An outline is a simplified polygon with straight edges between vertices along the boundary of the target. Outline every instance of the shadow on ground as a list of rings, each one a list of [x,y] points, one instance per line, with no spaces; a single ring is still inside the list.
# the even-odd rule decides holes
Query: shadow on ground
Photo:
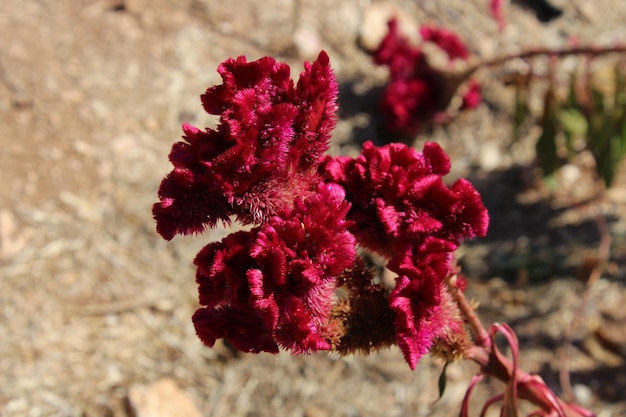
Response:
[[[490,227],[486,237],[468,243],[468,247],[487,246],[487,257],[477,270],[473,263],[462,262],[470,276],[487,278],[498,276],[508,282],[515,282],[519,284],[543,282],[551,278],[568,277],[586,279],[585,273],[596,258],[601,239],[597,218],[589,213],[601,213],[601,208],[595,207],[599,202],[592,199],[567,205],[541,188],[540,179],[533,177],[532,167],[516,165],[508,169],[498,170],[484,174],[472,174],[470,179],[481,195],[490,215]],[[612,214],[601,214],[609,229],[619,218]]]

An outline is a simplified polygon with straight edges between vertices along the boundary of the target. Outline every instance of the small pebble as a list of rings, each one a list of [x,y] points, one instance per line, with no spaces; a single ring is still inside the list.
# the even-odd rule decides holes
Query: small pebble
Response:
[[[591,390],[588,386],[581,384],[577,384],[573,386],[573,391],[577,401],[580,405],[584,406],[588,406],[591,402],[593,395]]]

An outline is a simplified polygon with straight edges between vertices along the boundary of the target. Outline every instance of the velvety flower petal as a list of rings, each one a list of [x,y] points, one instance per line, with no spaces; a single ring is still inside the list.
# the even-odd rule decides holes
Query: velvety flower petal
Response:
[[[399,277],[397,281],[396,287],[389,298],[391,307],[396,314],[396,323],[395,321],[397,343],[411,369],[414,370],[420,358],[427,353],[432,343],[433,334],[425,329],[418,329],[416,325],[416,320],[411,296],[412,292],[408,288],[412,282],[406,277]],[[408,294],[404,295],[405,289]]]
[[[452,208],[451,213],[448,219],[448,232],[458,239],[466,238],[481,237],[486,235],[488,229],[489,219],[488,213],[484,206],[480,195],[468,180],[460,179],[452,186],[451,191],[458,195],[458,200]]]
[[[201,100],[206,112],[221,116],[216,130],[202,130],[187,124],[183,124],[184,138],[172,147],[170,159],[176,169],[164,180],[160,194],[161,202],[155,205],[154,211],[159,232],[169,240],[177,233],[195,233],[232,217],[245,224],[261,224],[285,207],[291,205],[294,195],[307,195],[313,193],[317,180],[311,173],[321,155],[327,150],[331,132],[336,123],[337,97],[338,86],[326,53],[322,52],[314,63],[306,63],[296,87],[291,79],[288,65],[268,56],[249,63],[245,57],[227,60],[218,67],[223,83],[207,89]],[[182,182],[183,173],[192,178]],[[181,184],[181,190],[176,190],[177,184]]]
[[[266,283],[273,277],[260,269],[249,269],[246,274],[250,288],[250,292],[251,296],[249,301],[250,305],[254,310],[254,314],[258,315],[266,326],[271,329],[276,329],[281,312],[275,296],[275,287],[266,288]]]
[[[220,115],[232,106],[235,95],[237,91],[261,86],[266,88],[265,93],[281,98],[292,93],[293,84],[290,78],[290,70],[288,64],[277,62],[273,57],[264,57],[249,63],[244,55],[234,59],[230,58],[218,67],[218,72],[221,76],[223,81],[222,85],[209,88],[201,98],[205,110],[210,114]]]
[[[227,202],[220,196],[212,193],[210,184],[198,179],[192,172],[185,168],[176,168],[162,180],[159,190],[159,196],[160,202],[153,205],[153,214],[157,224],[157,231],[163,238],[170,240],[178,233],[185,235],[203,232],[207,225],[213,227],[220,221],[225,223],[229,222]]]
[[[325,339],[338,278],[345,269],[353,265],[356,253],[354,236],[346,230],[352,223],[344,219],[351,206],[345,201],[342,187],[331,184],[321,184],[317,193],[305,198],[297,197],[292,209],[285,208],[261,226],[229,235],[220,242],[208,244],[195,259],[201,304],[206,306],[195,321],[198,333],[207,345],[222,337],[231,340],[237,347],[250,352],[271,351],[276,344],[298,353],[330,348],[330,342]]]
[[[422,79],[398,79],[396,80],[391,80],[387,85],[379,103],[379,108],[384,118],[386,127],[391,131],[399,131],[412,133],[416,133],[422,125],[424,120],[431,118],[434,114],[434,110],[438,110],[433,107],[433,85],[426,80]]]
[[[214,242],[207,245],[198,253],[194,261],[197,268],[196,279],[198,286],[200,304],[209,307],[217,307],[227,304],[242,306],[247,305],[250,297],[250,291],[246,274],[250,269],[255,267],[256,263],[249,257],[249,248],[254,237],[252,233],[245,231],[240,231],[229,235],[219,242]]]
[[[389,261],[388,268],[398,274],[395,287],[390,294],[389,299],[391,308],[396,314],[395,322],[397,343],[403,353],[408,364],[413,369],[421,357],[429,351],[436,337],[440,335],[442,326],[446,326],[447,313],[442,316],[441,295],[443,287],[443,280],[448,275],[451,258],[447,253],[448,247],[437,245],[427,245],[420,248],[413,248]]]
[[[462,239],[485,235],[488,221],[486,210],[474,188],[464,180],[449,189],[443,182],[442,176],[450,170],[450,160],[438,144],[427,143],[422,153],[402,144],[392,144],[376,148],[372,143],[366,142],[361,155],[355,159],[339,158],[325,158],[319,169],[329,183],[336,183],[344,188],[348,199],[353,205],[347,217],[355,222],[351,229],[361,245],[384,255],[393,256],[400,247],[421,245],[428,236],[449,240],[456,248]]]
[[[318,160],[328,148],[331,134],[337,122],[336,113],[338,109],[337,101],[338,95],[338,85],[330,64],[329,57],[323,50],[312,64],[305,63],[305,69],[301,74],[296,87],[297,106],[301,110],[295,124],[296,136],[292,146],[292,160],[297,161],[297,167],[302,170],[306,170],[317,164]]]
[[[271,329],[267,328],[253,309],[225,308],[218,309],[200,308],[194,314],[192,318],[198,336],[207,346],[212,347],[217,339],[224,338],[230,341],[235,348],[243,352],[254,353],[265,352],[278,353],[279,349],[274,339]]]
[[[388,32],[377,49],[373,54],[374,62],[379,65],[384,65],[389,67],[392,79],[403,78],[410,77],[413,73],[417,63],[424,59],[423,55],[420,49],[411,45],[407,37],[401,34],[399,28],[397,20],[395,18],[388,21]]]
[[[428,142],[424,144],[423,153],[424,157],[428,160],[432,170],[432,173],[438,175],[443,176],[449,173],[451,166],[451,162],[449,157],[437,142]]]
[[[328,350],[332,347],[329,342],[325,340],[320,330],[320,326],[317,320],[301,298],[292,296],[286,298],[283,302],[282,309],[285,313],[278,324],[276,331],[276,339],[280,345],[295,354],[309,353],[321,350]]]

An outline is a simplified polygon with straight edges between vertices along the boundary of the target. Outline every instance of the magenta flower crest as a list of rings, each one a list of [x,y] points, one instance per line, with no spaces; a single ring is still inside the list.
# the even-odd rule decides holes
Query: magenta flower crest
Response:
[[[459,180],[450,189],[444,185],[442,178],[450,169],[449,158],[437,143],[427,143],[421,153],[403,144],[391,144],[377,148],[370,142],[366,142],[361,155],[355,159],[345,157],[327,158],[319,168],[329,182],[334,182],[345,188],[348,199],[353,205],[348,217],[356,223],[352,230],[361,244],[371,250],[392,257],[403,251],[408,247],[419,246],[429,237],[442,238],[454,244],[454,250],[462,239],[485,235],[488,222],[488,216],[479,195],[468,181]]]
[[[395,287],[389,295],[389,306],[394,311],[397,343],[410,366],[414,368],[419,358],[429,351],[436,339],[453,333],[450,328],[462,328],[458,321],[451,319],[457,315],[452,303],[442,303],[442,290],[445,294],[444,280],[450,273],[454,253],[463,239],[487,234],[488,215],[479,195],[469,182],[460,179],[448,189],[441,178],[450,170],[450,160],[440,146],[434,143],[425,144],[423,151],[419,152],[403,144],[392,144],[377,148],[370,142],[366,142],[361,155],[355,159],[344,157],[327,157],[319,169],[329,181],[343,186],[352,207],[347,217],[355,223],[351,229],[360,245],[389,258],[388,268],[398,274]]]
[[[469,53],[465,44],[456,34],[446,29],[426,25],[421,27],[419,31],[423,43],[432,43],[446,55],[448,62],[443,68],[433,66],[424,50],[423,45],[414,45],[400,31],[397,21],[393,19],[388,23],[389,31],[373,55],[374,62],[389,67],[390,79],[380,100],[379,106],[388,130],[395,133],[414,134],[425,124],[445,120],[446,112],[452,98],[466,79],[453,73],[453,62],[469,60]],[[462,104],[459,110],[472,109],[480,103],[480,85],[476,82],[470,80],[471,84],[462,95]]]
[[[446,240],[429,237],[424,244],[414,250],[395,257],[387,265],[390,270],[398,274],[396,285],[389,296],[390,307],[395,313],[395,327],[397,343],[410,367],[414,369],[421,357],[430,351],[434,343],[439,339],[450,345],[455,343],[455,335],[459,335],[459,339],[463,339],[463,324],[458,309],[451,301],[444,281],[451,271],[452,252],[456,249],[456,245]]]
[[[278,352],[278,345],[297,353],[331,349],[327,334],[338,276],[355,262],[355,239],[346,229],[351,223],[345,220],[349,206],[340,187],[333,185],[320,185],[318,193],[305,199],[296,199],[293,210],[285,210],[249,232],[238,232],[227,237],[220,242],[207,245],[196,257],[197,277],[202,308],[196,312],[193,319],[198,335],[210,347],[220,338],[227,338],[240,350],[248,352]]]
[[[463,293],[466,284],[454,262],[454,252],[464,239],[486,235],[489,218],[478,191],[463,178],[448,186],[442,179],[451,169],[450,158],[437,143],[426,143],[421,151],[396,143],[378,147],[367,141],[357,158],[325,156],[336,120],[338,86],[325,52],[306,65],[297,82],[291,80],[289,66],[268,56],[249,63],[245,57],[227,60],[218,67],[223,83],[209,89],[200,97],[206,112],[220,116],[216,129],[200,129],[184,123],[183,140],[174,144],[169,157],[174,168],[162,181],[153,211],[158,233],[167,240],[178,234],[198,233],[217,224],[237,221],[249,227],[206,245],[194,259],[200,306],[191,318],[199,339],[210,347],[223,338],[245,353],[278,352],[281,348],[298,355],[329,349],[342,355],[357,352],[368,353],[397,344],[411,370],[427,352],[450,362],[461,358],[473,360],[481,365],[480,373],[471,382],[460,414],[467,415],[470,393],[486,373],[507,382],[506,392],[488,399],[481,413],[501,399],[505,415],[515,415],[517,397],[528,399],[542,409],[532,415],[592,415],[584,410],[560,402],[541,379],[518,370],[518,341],[507,325],[497,325],[486,331]],[[394,20],[389,23],[390,32],[375,55],[377,63],[389,66],[392,78],[381,104],[394,128],[415,128],[425,115],[439,114],[450,101],[439,94],[450,86],[447,70],[430,67],[425,50],[415,47],[399,34]],[[425,26],[419,30],[423,41],[432,43],[445,52],[450,63],[468,58],[468,50],[458,36],[446,30]],[[366,261],[367,252],[375,252],[386,268],[395,275],[392,282],[378,277]],[[468,80],[461,108],[472,108],[480,102],[479,84]],[[501,331],[511,346],[512,361],[500,352],[493,338]],[[471,339],[466,327],[471,328],[476,339]]]
[[[431,42],[435,44],[443,51],[447,54],[449,60],[452,61],[459,59],[466,60],[470,57],[466,46],[459,36],[447,29],[443,28],[439,28],[434,26],[424,25],[418,30],[424,42]]]
[[[244,224],[259,224],[291,202],[292,195],[314,190],[317,183],[309,173],[328,146],[330,134],[336,123],[337,84],[326,54],[322,52],[314,63],[306,65],[296,87],[290,77],[289,66],[267,57],[248,63],[245,57],[227,60],[217,68],[224,81],[221,85],[209,88],[201,97],[203,106],[208,113],[221,116],[217,129],[202,130],[187,124],[183,125],[184,141],[174,144],[169,157],[175,168],[163,181],[159,190],[160,202],[154,205],[153,210],[159,233],[168,240],[178,233],[183,234],[197,233],[220,222],[228,223],[231,215]]]
[[[223,83],[208,89],[201,99],[206,111],[221,117],[217,128],[201,130],[185,123],[183,141],[174,144],[169,158],[175,168],[164,179],[159,190],[160,201],[153,206],[158,232],[167,239],[235,220],[253,226],[206,245],[195,258],[200,307],[192,317],[199,338],[210,347],[219,339],[229,340],[237,349],[247,352],[277,352],[281,347],[297,354],[329,349],[344,353],[370,351],[397,343],[412,369],[423,354],[442,340],[447,343],[460,325],[443,280],[450,274],[454,251],[463,239],[486,234],[488,218],[477,191],[464,179],[447,188],[442,179],[450,169],[450,159],[437,143],[427,143],[421,152],[399,143],[377,148],[369,141],[358,158],[324,156],[335,121],[337,85],[326,54],[322,52],[316,61],[306,65],[296,84],[289,77],[289,67],[268,57],[249,62],[243,57],[228,60],[218,67]],[[356,248],[378,252],[397,276],[395,288],[386,288],[369,270]],[[455,45],[448,37],[440,34],[434,41]],[[399,39],[397,48],[409,46]],[[388,59],[405,58],[391,54]]]
[[[412,77],[416,71],[427,65],[425,57],[421,49],[412,45],[408,38],[401,35],[397,19],[393,19],[388,22],[388,32],[373,55],[374,62],[378,65],[383,65],[389,68],[391,79],[399,79]]]

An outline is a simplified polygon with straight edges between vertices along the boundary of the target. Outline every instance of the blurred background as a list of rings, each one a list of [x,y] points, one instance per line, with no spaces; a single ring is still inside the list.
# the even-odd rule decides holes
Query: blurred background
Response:
[[[192,258],[205,243],[222,238],[229,231],[218,229],[204,235],[164,241],[156,234],[151,212],[161,178],[172,169],[167,159],[171,144],[181,136],[181,122],[213,127],[216,119],[203,112],[198,95],[220,81],[216,66],[227,58],[245,54],[251,60],[270,54],[289,63],[296,79],[305,60],[313,60],[322,48],[328,52],[340,83],[340,115],[330,153],[355,155],[365,139],[380,144],[395,140],[382,131],[376,105],[388,76],[385,68],[375,67],[367,50],[384,36],[386,19],[395,13],[417,26],[426,23],[443,26],[459,34],[475,58],[488,58],[534,46],[565,47],[574,39],[583,44],[611,45],[626,40],[626,2],[607,0],[551,0],[550,6],[562,13],[551,13],[542,2],[514,1],[504,6],[509,24],[500,32],[485,0],[418,1],[252,0],[6,0],[0,1],[0,315],[0,416],[7,416],[277,416],[456,416],[475,366],[468,363],[449,366],[447,391],[438,403],[437,379],[444,363],[427,357],[412,373],[396,348],[369,356],[340,358],[323,353],[304,357],[238,354],[222,343],[209,350],[197,340],[190,318],[197,305]],[[535,143],[540,133],[531,112],[542,99],[540,82],[528,91],[531,113],[523,131],[513,138],[515,92],[506,79],[525,67],[521,61],[476,73],[484,98],[478,108],[412,137],[419,150],[426,140],[438,141],[453,159],[450,181],[462,176],[470,178],[482,194],[493,220],[488,237],[462,246],[458,259],[470,279],[468,292],[485,323],[507,321],[520,336],[522,368],[542,376],[560,394],[559,371],[566,365],[577,400],[603,417],[626,416],[626,170],[623,163],[612,188],[604,193],[593,167],[593,159],[584,152],[558,170],[550,186],[537,174]],[[488,381],[477,393],[473,406],[502,389],[497,381]],[[611,242],[610,252],[599,250],[602,242]]]

